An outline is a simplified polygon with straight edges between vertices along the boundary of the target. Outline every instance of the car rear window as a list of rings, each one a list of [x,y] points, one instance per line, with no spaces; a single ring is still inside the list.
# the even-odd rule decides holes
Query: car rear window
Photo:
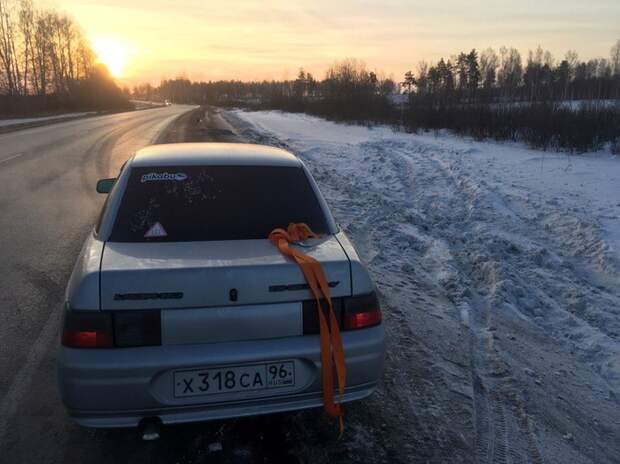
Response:
[[[317,233],[328,233],[328,226],[319,202],[304,171],[295,167],[252,166],[190,166],[168,167],[132,168],[109,241],[120,242],[239,240],[266,238],[271,230],[277,227],[285,227],[291,222],[305,222]]]

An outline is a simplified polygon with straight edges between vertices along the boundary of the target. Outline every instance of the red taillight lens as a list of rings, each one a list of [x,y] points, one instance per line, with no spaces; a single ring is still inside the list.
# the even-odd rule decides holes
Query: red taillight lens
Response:
[[[362,312],[347,314],[345,316],[344,326],[345,330],[351,330],[375,326],[381,323],[381,315],[380,310],[376,309],[369,312]]]
[[[62,345],[67,347],[80,348],[108,348],[114,346],[114,341],[111,314],[97,311],[79,311],[67,310],[65,313],[62,338]]]
[[[353,330],[375,326],[381,324],[381,312],[379,302],[374,292],[367,295],[349,298],[346,298],[344,304],[344,330]]]
[[[90,348],[107,347],[113,347],[113,340],[111,334],[99,331],[65,331],[63,334],[62,345],[69,347]]]

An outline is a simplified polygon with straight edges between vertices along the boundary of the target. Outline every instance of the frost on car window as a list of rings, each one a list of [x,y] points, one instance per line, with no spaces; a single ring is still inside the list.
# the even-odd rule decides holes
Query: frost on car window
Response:
[[[117,216],[110,241],[192,241],[266,238],[274,227],[286,227],[289,222],[307,222],[318,234],[327,232],[326,220],[317,199],[303,170],[290,167],[212,166],[185,166],[181,168],[133,168]],[[146,233],[157,223],[165,225],[166,236],[155,236]]]
[[[139,233],[150,228],[162,215],[162,208],[170,207],[171,201],[179,207],[185,207],[205,201],[215,199],[218,188],[214,178],[203,171],[193,177],[188,177],[163,181],[161,185],[154,188],[148,187],[151,191],[150,195],[144,198],[144,203],[143,207],[136,209],[129,218],[129,227],[132,233]],[[162,203],[163,198],[169,200]]]
[[[130,218],[129,225],[131,232],[139,232],[149,227],[149,225],[155,222],[153,218],[156,217],[156,213],[160,206],[156,197],[151,197],[146,199],[146,203],[147,203],[143,209],[139,209],[132,214]]]

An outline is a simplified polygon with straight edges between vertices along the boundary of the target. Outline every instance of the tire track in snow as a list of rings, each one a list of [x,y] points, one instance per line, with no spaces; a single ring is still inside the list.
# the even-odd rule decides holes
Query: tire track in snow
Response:
[[[526,462],[542,464],[532,427],[519,427],[509,433],[507,422],[518,424],[518,419],[511,410],[506,409],[510,398],[522,412],[527,407],[519,394],[508,366],[494,346],[494,333],[496,329],[491,322],[492,315],[487,305],[481,302],[479,296],[472,298],[472,284],[466,277],[458,276],[456,288],[451,293],[463,321],[469,327],[470,339],[470,366],[472,379],[474,386],[474,398],[476,461],[481,463],[502,464],[519,461],[517,457],[524,453],[515,446],[521,440],[519,435],[527,437],[528,444]],[[467,227],[472,219],[476,222],[480,219],[484,207],[479,197],[481,186],[466,185],[468,181],[454,182],[450,175],[446,174],[446,183],[452,187],[452,196],[459,199],[456,203],[461,205],[462,211],[451,211],[455,216],[465,218],[461,225]],[[454,240],[455,236],[437,231],[449,243],[451,251],[460,251],[462,244]],[[439,170],[445,172],[445,167],[438,161]],[[467,268],[463,263],[456,265],[461,269]],[[445,210],[438,213],[445,214]]]
[[[502,464],[514,461],[508,457],[527,453],[526,462],[536,463],[541,462],[532,428],[513,430],[512,434],[520,437],[508,437],[504,391],[497,388],[495,384],[511,382],[510,373],[493,345],[493,335],[490,331],[488,311],[477,308],[475,317],[470,318],[472,304],[466,301],[468,281],[455,269],[462,269],[463,265],[455,262],[454,251],[459,251],[462,246],[457,239],[459,234],[454,234],[450,222],[460,220],[459,225],[467,227],[470,218],[479,219],[483,207],[478,196],[479,187],[463,192],[462,185],[457,184],[433,156],[433,150],[422,147],[408,153],[416,155],[423,154],[423,158],[416,156],[415,161],[417,168],[413,174],[409,157],[395,149],[390,161],[394,164],[394,172],[399,173],[403,184],[409,187],[407,192],[418,201],[416,208],[421,211],[427,224],[438,225],[432,228],[430,235],[440,239],[449,246],[442,251],[444,261],[440,269],[440,280],[458,312],[461,319],[467,322],[470,332],[470,348],[471,374],[474,387],[475,440],[478,462],[497,463]],[[528,447],[524,450],[517,450],[513,443],[525,441],[527,436]],[[525,405],[519,395],[513,397],[520,409],[525,409]],[[437,192],[451,192],[444,198],[438,198]],[[518,423],[517,418],[510,412],[510,423]],[[517,391],[515,386],[510,391]]]

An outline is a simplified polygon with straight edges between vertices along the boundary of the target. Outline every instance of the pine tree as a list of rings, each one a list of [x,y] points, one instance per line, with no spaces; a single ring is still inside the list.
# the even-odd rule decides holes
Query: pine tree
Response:
[[[476,50],[472,49],[470,53],[466,57],[469,94],[472,101],[476,99],[476,94],[479,84],[481,75],[480,74],[480,68],[478,62],[478,56]]]

